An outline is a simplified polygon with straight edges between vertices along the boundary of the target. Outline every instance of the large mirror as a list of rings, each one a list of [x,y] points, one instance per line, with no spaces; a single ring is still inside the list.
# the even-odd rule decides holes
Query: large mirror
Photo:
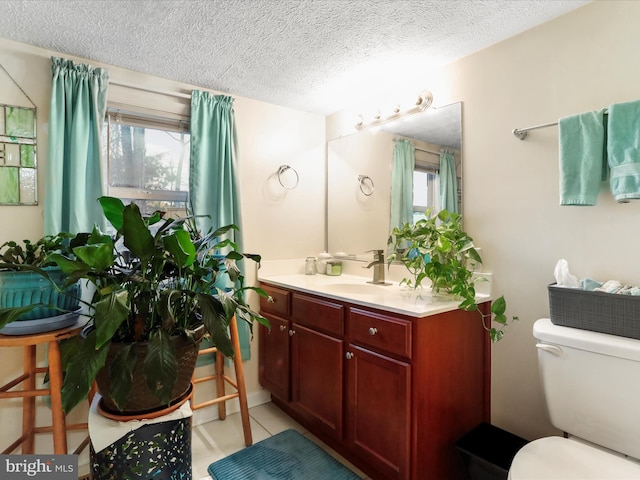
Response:
[[[414,182],[424,182],[423,172],[431,172],[437,176],[441,152],[446,150],[454,154],[458,187],[458,205],[462,212],[462,104],[458,103],[428,110],[376,128],[370,128],[329,141],[327,153],[327,233],[328,251],[333,254],[340,252],[360,256],[369,250],[378,249],[386,250],[390,227],[391,182],[394,145],[398,139],[409,139],[415,146],[415,161],[418,172],[414,173]],[[414,189],[414,204],[419,205],[427,201],[423,198],[426,193],[424,189]],[[437,196],[437,181],[427,194]]]

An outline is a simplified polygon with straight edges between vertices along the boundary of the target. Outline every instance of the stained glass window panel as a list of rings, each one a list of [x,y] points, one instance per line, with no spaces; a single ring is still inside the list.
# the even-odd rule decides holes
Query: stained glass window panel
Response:
[[[23,167],[28,167],[33,168],[36,166],[35,155],[35,145],[20,145],[20,165]]]
[[[5,144],[5,164],[9,166],[20,166],[20,146],[17,144]]]
[[[35,117],[34,110],[30,109],[11,106],[5,106],[5,127],[6,135],[13,137],[18,137],[35,138]]]
[[[37,193],[36,168],[20,168],[20,182],[19,186],[20,204],[35,204],[37,201]]]
[[[18,168],[10,167],[0,168],[0,203],[16,204],[20,202],[19,193],[19,185]]]
[[[36,147],[36,109],[0,104],[0,204],[21,205],[37,205],[37,170]]]

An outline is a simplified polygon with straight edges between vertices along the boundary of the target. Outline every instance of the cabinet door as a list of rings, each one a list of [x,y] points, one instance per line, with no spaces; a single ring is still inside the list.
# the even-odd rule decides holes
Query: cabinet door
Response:
[[[310,429],[316,427],[324,433],[334,439],[341,440],[343,435],[343,341],[339,339],[293,323],[291,340],[292,394],[292,407],[310,423]]]
[[[347,404],[346,408],[347,440],[348,447],[356,454],[376,468],[387,479],[404,480],[409,478],[410,438],[411,365],[373,352],[349,343],[346,354],[346,376]]]
[[[273,395],[284,401],[289,401],[289,347],[290,343],[289,338],[289,322],[274,315],[263,313],[263,316],[269,320],[271,327],[270,331],[264,325],[259,325],[259,380],[261,385]]]

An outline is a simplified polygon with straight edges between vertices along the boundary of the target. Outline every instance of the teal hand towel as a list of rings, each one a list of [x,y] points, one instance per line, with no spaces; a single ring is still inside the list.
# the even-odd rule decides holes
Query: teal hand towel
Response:
[[[559,119],[560,184],[560,205],[591,206],[596,204],[601,182],[606,178],[606,163],[604,159],[605,147],[605,134],[604,109],[598,111],[588,112]]]
[[[640,101],[634,101],[625,103],[614,104],[609,107],[608,118],[608,137],[607,141],[608,159],[610,170],[610,189],[615,200],[620,203],[625,203],[632,199],[640,199]]]

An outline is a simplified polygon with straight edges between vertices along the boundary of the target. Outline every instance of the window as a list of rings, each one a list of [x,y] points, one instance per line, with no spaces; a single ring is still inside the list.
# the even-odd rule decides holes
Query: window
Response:
[[[161,210],[178,215],[185,212],[188,198],[190,142],[189,125],[184,121],[152,117],[116,111],[109,111],[104,125],[102,143],[107,179],[107,194],[119,198],[126,202],[135,201],[144,213],[149,214],[156,210]]]
[[[432,208],[436,211],[439,210],[439,191],[438,184],[439,176],[437,167],[428,165],[420,165],[416,163],[413,176],[413,221],[414,225],[418,220],[425,217],[424,213],[428,208]]]

